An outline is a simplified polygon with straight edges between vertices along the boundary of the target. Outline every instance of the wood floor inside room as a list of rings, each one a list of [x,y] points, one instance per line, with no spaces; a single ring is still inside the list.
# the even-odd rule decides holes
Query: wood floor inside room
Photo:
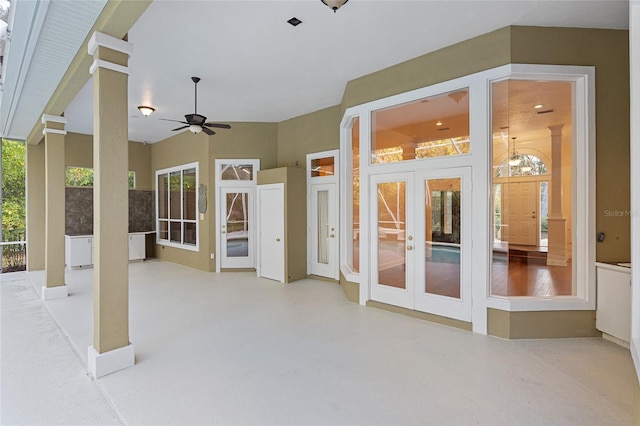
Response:
[[[532,254],[529,258],[518,255],[514,256],[494,252],[492,268],[492,294],[499,296],[535,296],[539,297],[572,295],[572,264],[570,260],[566,266],[548,266],[543,258],[537,257],[537,253]]]

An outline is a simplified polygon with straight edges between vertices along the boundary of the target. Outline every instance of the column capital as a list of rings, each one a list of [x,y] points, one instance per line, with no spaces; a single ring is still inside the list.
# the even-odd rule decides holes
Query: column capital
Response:
[[[133,51],[133,43],[118,39],[104,33],[94,32],[91,37],[88,44],[88,52],[95,57],[89,71],[92,76],[98,68],[102,68],[107,69],[128,75],[129,73],[126,58],[130,57]],[[106,59],[100,53],[99,47],[102,47],[122,55],[122,61],[118,64],[119,59],[114,59],[113,55],[106,55]]]
[[[44,126],[42,133],[44,135],[51,134],[57,134],[66,135],[67,133],[64,128],[67,123],[67,119],[65,117],[52,115],[48,114],[43,114],[41,121]]]
[[[555,135],[560,135],[563,127],[564,127],[564,123],[560,124],[559,124],[548,126],[548,128],[551,132],[552,136]]]
[[[47,124],[47,122],[52,122],[62,124],[67,124],[67,120],[65,117],[52,115],[48,114],[43,114],[41,120],[42,124]]]
[[[105,47],[112,50],[126,54],[130,57],[133,51],[133,44],[129,42],[116,38],[107,34],[98,32],[94,32],[91,37],[88,43],[88,53],[93,56],[99,46]]]

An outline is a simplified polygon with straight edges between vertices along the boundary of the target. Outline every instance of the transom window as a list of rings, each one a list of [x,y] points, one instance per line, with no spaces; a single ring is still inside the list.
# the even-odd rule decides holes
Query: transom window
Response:
[[[198,162],[156,171],[157,240],[158,243],[198,251],[198,228],[197,211],[198,193],[197,189],[198,177]]]
[[[371,164],[381,164],[420,159],[468,154],[470,150],[469,125],[469,103],[468,88],[457,90],[378,110],[372,112],[371,155]]]

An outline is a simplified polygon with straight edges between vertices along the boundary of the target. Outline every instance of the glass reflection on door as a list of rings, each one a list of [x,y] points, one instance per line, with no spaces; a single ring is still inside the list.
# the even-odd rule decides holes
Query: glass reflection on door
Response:
[[[448,178],[444,179],[428,179],[424,181],[426,207],[425,224],[425,283],[424,288],[426,293],[456,298],[460,298],[461,274],[461,178]]]
[[[248,241],[249,229],[249,201],[247,192],[240,192],[236,193],[226,193],[226,253],[227,257],[248,257],[249,253],[249,245]]]
[[[317,245],[318,243],[317,252],[317,262],[321,264],[329,264],[329,258],[328,248],[329,228],[328,219],[329,211],[329,191],[325,190],[317,191],[317,233],[318,237]]]
[[[378,231],[378,284],[406,289],[406,257],[405,244],[406,222],[406,185],[404,181],[377,183],[378,207],[377,227]]]

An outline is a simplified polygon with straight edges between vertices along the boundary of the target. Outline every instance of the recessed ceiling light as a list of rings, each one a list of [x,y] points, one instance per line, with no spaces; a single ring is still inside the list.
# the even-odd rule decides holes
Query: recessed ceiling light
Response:
[[[287,21],[290,25],[294,26],[294,27],[302,23],[302,21],[295,17],[293,17]]]
[[[543,107],[543,105],[541,104],[536,104],[538,105],[534,105],[534,109],[539,109]]]

